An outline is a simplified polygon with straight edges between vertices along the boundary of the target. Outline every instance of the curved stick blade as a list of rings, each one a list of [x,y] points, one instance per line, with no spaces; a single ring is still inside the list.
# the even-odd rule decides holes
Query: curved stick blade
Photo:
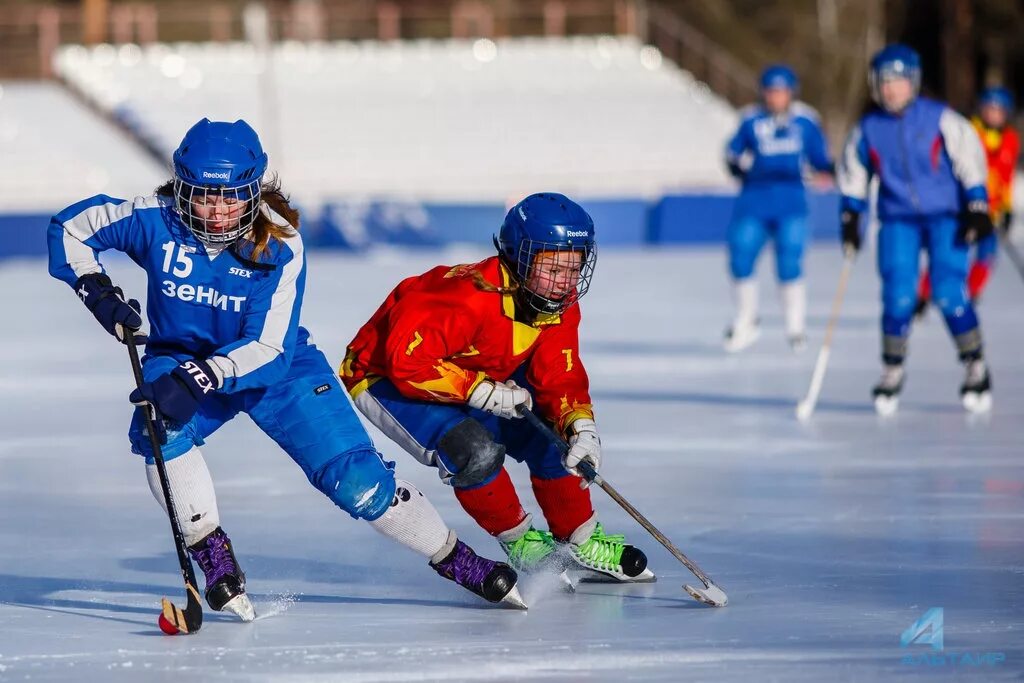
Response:
[[[158,624],[162,631],[168,635],[189,634],[197,632],[202,627],[203,615],[200,599],[196,590],[191,584],[186,584],[187,594],[187,604],[185,610],[180,609],[166,598],[162,598],[162,611],[158,620]]]
[[[725,607],[728,603],[728,596],[719,588],[715,584],[710,584],[705,588],[696,588],[690,585],[684,585],[684,590],[696,600],[705,604],[716,607]]]

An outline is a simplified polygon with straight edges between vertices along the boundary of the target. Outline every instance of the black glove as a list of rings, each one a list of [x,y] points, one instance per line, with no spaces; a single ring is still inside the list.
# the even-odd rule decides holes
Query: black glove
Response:
[[[989,215],[987,202],[981,201],[973,201],[968,204],[967,211],[962,217],[957,237],[960,240],[969,244],[980,241],[992,234],[995,229]]]
[[[1013,224],[1013,215],[1011,211],[1008,210],[1003,213],[998,227],[1003,236],[1008,236]]]
[[[126,301],[121,289],[112,285],[110,278],[105,273],[93,273],[82,276],[76,281],[74,289],[82,301],[105,329],[123,343],[125,340],[124,327],[136,332],[142,327],[141,307],[138,301],[133,299]],[[135,335],[135,344],[145,344],[147,340],[146,335]]]
[[[861,245],[860,222],[860,212],[849,209],[846,209],[841,212],[840,218],[841,224],[841,241],[844,249],[851,249],[855,252],[859,252]]]
[[[738,162],[739,161],[731,160],[727,162],[728,172],[736,179],[741,181],[745,179],[746,173],[741,167]]]
[[[161,415],[178,424],[185,424],[194,416],[201,404],[214,395],[217,388],[217,378],[208,361],[195,359],[184,362],[169,373],[161,376],[150,382],[145,382],[130,394],[129,400],[136,405],[153,404]]]

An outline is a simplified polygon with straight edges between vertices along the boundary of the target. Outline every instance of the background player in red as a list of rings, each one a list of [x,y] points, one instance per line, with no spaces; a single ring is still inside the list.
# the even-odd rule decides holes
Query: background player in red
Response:
[[[644,553],[625,542],[623,536],[605,534],[592,507],[590,494],[575,468],[583,459],[600,468],[601,446],[590,398],[588,377],[578,354],[579,299],[588,289],[596,258],[593,221],[583,208],[561,194],[544,193],[528,196],[510,210],[495,241],[499,253],[476,264],[438,267],[400,282],[350,344],[340,373],[359,410],[388,436],[424,464],[436,467],[467,513],[499,541],[514,567],[528,571],[536,568],[569,569],[576,579],[653,581]],[[535,530],[503,465],[507,455],[529,466],[533,491],[551,531]],[[520,418],[518,405],[534,407],[571,445],[564,459],[543,435]]]
[[[986,152],[988,172],[987,186],[991,219],[997,228],[1007,234],[1012,224],[1013,181],[1020,152],[1020,140],[1017,131],[1008,122],[1014,110],[1013,95],[1004,87],[991,87],[984,90],[979,97],[978,115],[972,117],[971,122],[981,139]],[[967,277],[968,294],[971,300],[976,302],[980,297],[989,279],[998,249],[997,235],[993,234],[978,243],[974,259]],[[925,271],[921,276],[916,313],[919,317],[923,314],[931,297],[929,273]]]

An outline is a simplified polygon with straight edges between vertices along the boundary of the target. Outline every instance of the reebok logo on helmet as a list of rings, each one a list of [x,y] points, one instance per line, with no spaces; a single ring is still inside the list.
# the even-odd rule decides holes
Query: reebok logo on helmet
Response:
[[[586,231],[579,231],[567,230],[566,233],[568,237],[586,237],[590,234]]]
[[[202,177],[211,179],[228,180],[230,179],[230,171],[217,172],[203,171],[202,173]]]

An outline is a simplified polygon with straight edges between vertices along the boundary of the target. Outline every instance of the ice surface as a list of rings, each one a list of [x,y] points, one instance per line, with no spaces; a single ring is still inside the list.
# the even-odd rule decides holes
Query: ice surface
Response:
[[[821,247],[809,259],[811,347],[800,357],[787,351],[767,257],[761,262],[764,336],[748,353],[728,357],[718,345],[730,311],[723,253],[702,251],[604,252],[584,308],[583,347],[606,449],[603,475],[729,593],[730,606],[716,610],[696,604],[680,586],[695,579],[598,490],[593,496],[610,531],[623,531],[648,552],[659,583],[633,587],[584,584],[574,596],[542,578],[524,581],[529,613],[494,609],[433,574],[424,561],[347,517],[309,486],[299,469],[243,416],[209,439],[205,452],[219,491],[221,515],[247,573],[259,618],[246,626],[210,612],[199,635],[173,638],[158,633],[159,597],[183,599],[167,523],[148,491],[141,462],[126,449],[131,377],[125,350],[111,341],[64,285],[48,277],[42,259],[0,265],[0,291],[5,292],[0,359],[0,680],[157,681],[229,680],[250,681],[575,680],[867,681],[908,676],[1018,679],[1024,671],[1024,377],[1022,284],[1008,262],[997,270],[980,310],[994,376],[995,410],[989,419],[968,419],[956,399],[961,373],[942,322],[933,312],[913,338],[901,414],[886,422],[873,414],[868,393],[878,371],[878,280],[868,253],[856,265],[817,414],[805,425],[792,412],[807,386],[840,266],[839,248]],[[398,278],[439,263],[473,259],[481,252],[379,253],[366,257],[312,253],[303,321],[334,364],[348,341]],[[1004,652],[1006,662],[992,666],[910,666],[902,657],[930,654],[928,645],[900,646],[900,634],[930,607],[943,607],[945,654]],[[498,545],[475,527],[434,475],[381,438],[377,443],[475,548],[496,557]],[[135,297],[143,293],[142,273],[124,259],[110,261],[113,278]],[[513,466],[514,479],[525,484],[525,467]]]

